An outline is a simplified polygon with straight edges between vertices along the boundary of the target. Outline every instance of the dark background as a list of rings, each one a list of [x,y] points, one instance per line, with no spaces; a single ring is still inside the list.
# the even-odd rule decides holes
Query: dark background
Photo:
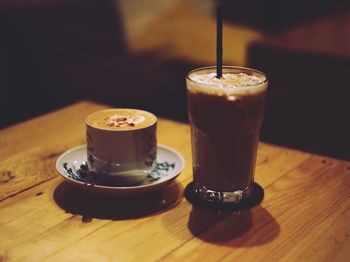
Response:
[[[50,0],[17,0],[0,2],[0,129],[84,99],[104,103],[114,107],[134,107],[149,110],[160,116],[187,122],[184,76],[187,72],[196,67],[215,64],[215,28],[214,3],[210,1],[197,1],[173,0],[163,1],[147,0],[143,1],[109,0]],[[268,73],[270,82],[265,121],[262,130],[261,139],[267,142],[291,147],[311,152],[350,160],[350,104],[349,100],[350,50],[350,13],[348,1],[314,0],[281,1],[273,0],[233,1],[224,0],[224,63],[230,65],[250,66]]]

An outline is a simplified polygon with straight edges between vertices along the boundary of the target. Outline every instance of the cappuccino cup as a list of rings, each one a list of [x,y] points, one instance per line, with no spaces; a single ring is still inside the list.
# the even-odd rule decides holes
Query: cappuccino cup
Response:
[[[156,132],[157,124],[157,117],[153,114],[143,110],[123,108],[109,109],[95,112],[87,116],[86,121],[87,162],[90,171],[95,172],[99,179],[116,185],[125,186],[141,183],[156,166],[157,148]]]

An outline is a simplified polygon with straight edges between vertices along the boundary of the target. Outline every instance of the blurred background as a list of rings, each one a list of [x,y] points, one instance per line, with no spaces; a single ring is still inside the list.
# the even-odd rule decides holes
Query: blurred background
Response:
[[[215,64],[215,2],[211,0],[11,0],[2,0],[0,4],[0,129],[84,99],[104,103],[114,107],[134,107],[149,110],[160,116],[187,122],[185,75],[189,70],[197,67]],[[350,160],[350,80],[350,5],[348,0],[249,0],[245,1],[223,0],[224,12],[224,64],[254,67],[268,74],[270,82],[265,121],[262,130],[261,139],[267,142],[340,158]]]

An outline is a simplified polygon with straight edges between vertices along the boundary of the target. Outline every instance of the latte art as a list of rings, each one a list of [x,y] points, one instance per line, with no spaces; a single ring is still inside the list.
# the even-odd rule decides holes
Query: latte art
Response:
[[[113,115],[113,116],[109,118],[107,116],[106,121],[108,126],[111,127],[135,127],[135,126],[144,122],[145,118],[144,116],[140,115],[134,116],[130,114],[126,114],[120,113],[119,114]]]
[[[97,128],[103,129],[114,130],[126,130],[143,128],[151,125],[156,122],[156,117],[152,114],[148,112],[142,110],[132,109],[126,109],[120,108],[122,109],[112,109],[96,112],[88,116],[86,120],[87,124]]]

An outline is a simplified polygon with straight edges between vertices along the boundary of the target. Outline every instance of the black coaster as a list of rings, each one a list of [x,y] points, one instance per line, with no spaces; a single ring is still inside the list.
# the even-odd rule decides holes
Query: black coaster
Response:
[[[201,199],[195,194],[193,186],[193,181],[186,186],[185,191],[185,196],[186,198],[192,205],[205,208],[219,210],[244,210],[249,209],[261,203],[264,197],[264,191],[262,187],[256,183],[253,184],[251,195],[247,198],[243,199],[241,203],[231,203],[217,204],[205,201]]]

